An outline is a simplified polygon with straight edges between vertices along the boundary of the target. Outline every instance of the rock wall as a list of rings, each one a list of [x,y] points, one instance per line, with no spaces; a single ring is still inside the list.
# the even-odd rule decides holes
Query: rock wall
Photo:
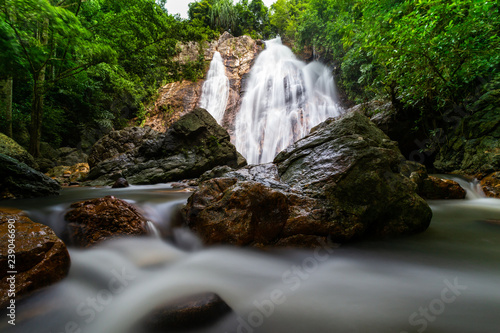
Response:
[[[219,51],[223,58],[230,84],[229,98],[223,123],[223,127],[227,129],[232,138],[235,116],[240,104],[240,97],[243,90],[244,80],[261,48],[262,43],[254,40],[247,36],[235,37],[226,32],[216,41],[199,43],[191,42],[177,46],[182,50],[173,60],[181,64],[186,64],[197,60],[201,51],[207,64],[211,61],[215,52]],[[168,127],[183,115],[192,111],[198,106],[202,91],[203,79],[195,82],[185,80],[168,84],[160,88],[158,98],[148,111],[149,115],[146,119],[144,124],[160,132],[165,132]]]

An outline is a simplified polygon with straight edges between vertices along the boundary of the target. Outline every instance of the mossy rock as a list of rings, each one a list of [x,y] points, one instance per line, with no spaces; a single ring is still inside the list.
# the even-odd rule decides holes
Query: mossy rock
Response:
[[[0,153],[11,157],[33,168],[37,169],[38,167],[32,155],[29,154],[24,148],[11,138],[7,136],[0,132]]]

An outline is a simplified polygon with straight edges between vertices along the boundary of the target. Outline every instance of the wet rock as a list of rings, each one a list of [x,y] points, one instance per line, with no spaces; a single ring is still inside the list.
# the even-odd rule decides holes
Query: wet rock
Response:
[[[448,139],[441,149],[433,166],[441,172],[474,175],[480,173],[488,174],[500,170],[500,89],[490,91],[481,96],[477,102],[472,106],[471,115],[461,120],[455,131]],[[447,116],[453,120],[453,113]]]
[[[10,289],[10,284],[7,279],[11,276],[7,272],[11,270],[8,265],[8,246],[10,230],[15,230],[15,249],[16,253],[15,270],[18,272],[15,277],[15,292],[17,300],[39,289],[50,285],[62,279],[68,274],[70,266],[70,258],[65,245],[55,234],[52,229],[44,225],[32,221],[21,211],[13,209],[6,209],[0,208],[0,250],[0,289],[2,292],[0,295],[0,305],[3,309],[9,300],[8,295],[6,291]],[[14,220],[14,224],[8,222]],[[14,229],[8,225],[14,225]]]
[[[206,244],[213,244],[224,243],[236,245],[255,245],[262,244],[267,245],[274,242],[281,232],[288,218],[289,210],[286,195],[256,182],[238,182],[234,179],[228,178],[220,178],[202,183],[199,190],[190,198],[188,206],[193,209],[187,209],[188,225],[201,236]]]
[[[410,171],[396,144],[364,116],[359,113],[351,113],[336,121],[330,120],[319,126],[308,136],[300,140],[279,154],[273,164],[246,167],[241,170],[225,172],[222,178],[216,178],[200,183],[199,190],[190,197],[183,212],[186,223],[201,236],[206,244],[227,243],[239,245],[270,246],[308,246],[319,241],[345,242],[365,238],[381,238],[412,234],[424,231],[429,225],[432,213],[428,205],[416,192],[418,186],[401,171]]]
[[[113,156],[105,155],[106,159],[90,157],[92,161],[100,161],[97,165],[93,166],[88,177],[93,185],[106,185],[121,177],[126,177],[131,184],[150,184],[175,181],[188,178],[197,178],[206,171],[220,165],[227,165],[234,168],[242,166],[239,156],[229,139],[229,135],[206,110],[198,108],[182,117],[165,133],[152,132],[142,137],[140,142],[136,144],[129,150],[123,152],[123,149]],[[109,141],[108,137],[104,137],[101,142]],[[119,133],[114,136],[127,137]],[[98,146],[106,146],[98,142]]]
[[[429,176],[423,181],[421,189],[419,193],[423,198],[432,200],[455,199],[465,199],[466,191],[456,182],[452,180],[444,179],[432,176]]]
[[[58,183],[45,175],[14,159],[6,155],[0,154],[0,199],[17,198],[27,198],[58,195],[61,188]]]
[[[57,166],[49,170],[49,171],[45,174],[55,180],[60,184],[78,183],[84,181],[87,176],[89,172],[89,167],[88,163],[80,163],[70,166]]]
[[[147,233],[146,225],[147,221],[136,207],[124,201],[111,196],[78,202],[74,203],[70,206],[71,210],[66,213],[65,220],[67,221],[69,238],[72,245],[83,247],[88,247],[105,240],[122,236],[143,235]]]
[[[129,187],[129,185],[128,181],[124,178],[120,178],[115,181],[115,182],[112,186],[112,188],[124,188]]]
[[[400,172],[405,161],[395,142],[391,140],[367,118],[359,113],[350,113],[339,120],[331,122],[283,151],[275,159],[281,180],[293,188],[314,198],[321,199],[327,216],[326,223],[333,241],[340,242],[357,239],[367,236],[385,237],[411,234],[424,231],[429,225],[432,213],[429,207],[421,197],[416,194],[416,185],[407,177]]]
[[[32,168],[37,169],[38,167],[34,159],[24,148],[11,138],[0,132],[0,153],[11,157],[27,165]]]
[[[208,325],[216,321],[231,311],[231,309],[218,295],[211,293],[196,295],[181,299],[173,303],[156,310],[145,319],[144,323],[148,330],[156,332],[166,332],[172,330],[183,330],[196,328]]]
[[[500,172],[496,172],[484,177],[481,181],[481,185],[484,192],[486,196],[496,198],[500,198]]]

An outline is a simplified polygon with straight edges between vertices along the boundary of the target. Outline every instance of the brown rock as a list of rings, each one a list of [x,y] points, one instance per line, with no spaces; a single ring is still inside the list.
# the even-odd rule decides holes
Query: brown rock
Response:
[[[2,309],[9,301],[7,290],[11,289],[8,279],[11,275],[6,272],[13,270],[18,271],[15,275],[15,293],[17,299],[39,289],[50,285],[64,278],[68,273],[70,265],[70,258],[65,245],[49,227],[32,221],[21,211],[13,209],[6,209],[0,208],[0,291],[0,305]],[[8,258],[9,231],[14,229],[10,225],[15,225],[15,268],[9,267],[12,263]],[[14,220],[14,224],[8,222]]]
[[[124,201],[111,196],[105,196],[107,197],[73,203],[70,211],[64,216],[68,224],[69,236],[75,246],[88,247],[104,240],[120,236],[137,235],[143,235],[147,233],[146,228],[147,221],[138,210],[132,205]]]
[[[438,178],[433,176],[428,176],[423,182],[418,194],[424,198],[432,200],[451,199],[464,199],[466,195],[466,191],[456,182],[452,180]]]
[[[500,198],[500,172],[495,172],[485,177],[481,180],[481,185],[484,192],[486,196],[496,198]]]
[[[199,80],[195,82],[185,80],[178,82],[173,82],[166,85],[159,90],[159,96],[154,105],[149,111],[149,115],[146,119],[143,125],[149,126],[159,132],[163,132],[182,116],[194,110],[197,106],[202,92],[203,80]]]
[[[145,319],[145,324],[148,329],[156,331],[168,331],[178,329],[183,330],[207,325],[215,321],[232,310],[218,295],[211,293],[196,295],[181,299],[169,305],[156,310]]]
[[[257,56],[262,49],[255,40],[247,36],[243,36],[235,38],[224,38],[217,48],[223,58],[226,69],[226,74],[229,80],[229,95],[225,113],[222,123],[223,127],[227,129],[233,141],[234,137],[234,130],[236,115],[240,107],[244,88],[244,79],[248,74]]]
[[[238,245],[269,245],[275,242],[281,233],[289,215],[289,209],[286,196],[282,193],[256,182],[239,182],[235,179],[227,178],[218,178],[201,183],[199,189],[190,197],[188,204],[184,211],[188,218],[188,225],[194,230],[200,234],[206,244],[224,243]],[[205,209],[208,205],[211,209]]]

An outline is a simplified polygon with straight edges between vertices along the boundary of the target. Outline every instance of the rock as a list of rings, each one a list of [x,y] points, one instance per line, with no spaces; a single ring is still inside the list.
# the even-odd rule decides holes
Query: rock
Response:
[[[448,139],[439,152],[434,165],[437,170],[448,173],[452,172],[469,175],[474,175],[480,173],[488,174],[500,170],[500,89],[490,91],[481,96],[478,101],[473,104],[471,115],[462,119],[455,131]]]
[[[51,169],[55,167],[56,165],[54,161],[47,158],[36,158],[35,161],[37,163],[38,167],[38,171],[43,172],[41,173],[46,173]]]
[[[120,152],[114,156],[104,155],[105,160],[91,153],[90,161],[102,161],[93,167],[87,179],[93,180],[90,184],[99,185],[110,184],[120,177],[126,177],[131,184],[150,184],[175,181],[188,178],[197,178],[206,171],[220,165],[227,165],[235,168],[241,166],[241,161],[235,147],[231,144],[227,131],[222,128],[206,110],[198,108],[182,117],[165,133],[152,132],[147,136],[143,136],[139,146],[132,145],[130,150],[123,152],[124,148],[116,151]],[[125,143],[127,134],[134,131],[126,128],[122,133],[117,134]],[[111,141],[110,137],[105,137],[95,144],[104,147],[109,145],[102,143]],[[113,142],[108,146],[113,147]]]
[[[11,157],[25,164],[34,169],[39,168],[35,161],[33,157],[21,146],[15,141],[2,133],[0,133],[0,153]]]
[[[60,184],[77,183],[83,181],[87,176],[89,172],[89,167],[88,163],[79,163],[72,166],[57,166],[49,170],[46,174],[48,176],[55,180]]]
[[[245,91],[244,82],[246,77],[249,73],[254,62],[262,48],[257,42],[248,36],[233,37],[228,34],[224,34],[219,40],[217,49],[220,53],[224,62],[226,69],[226,74],[229,80],[229,95],[225,113],[222,122],[222,126],[227,129],[232,139],[234,139],[234,130],[236,115],[241,105],[241,97]]]
[[[188,206],[193,207],[187,211],[188,226],[202,236],[205,244],[218,244],[223,243],[237,245],[268,245],[273,243],[281,233],[288,218],[289,211],[286,195],[256,182],[239,182],[235,179],[227,178],[219,178],[202,183],[199,190],[190,198]],[[211,198],[212,194],[216,194],[207,206],[207,198]],[[217,196],[222,192],[223,196]]]
[[[61,188],[59,184],[45,175],[14,159],[0,153],[0,199],[15,198],[28,198],[54,195],[58,195]]]
[[[231,311],[231,309],[218,295],[211,293],[196,295],[181,299],[173,303],[156,310],[145,319],[144,323],[148,330],[165,332],[173,330],[183,330],[197,328],[202,326],[206,326],[216,321]]]
[[[87,163],[88,157],[86,154],[76,148],[67,147],[63,147],[56,150],[58,155],[56,162],[57,165],[71,166],[76,164]]]
[[[49,159],[50,160],[55,161],[57,160],[59,156],[59,152],[50,145],[49,143],[45,142],[41,142],[40,145],[40,156],[43,158]]]
[[[120,178],[115,181],[115,182],[112,186],[112,188],[125,188],[130,186],[128,182],[125,178]]]
[[[39,289],[50,285],[62,279],[68,274],[70,266],[70,258],[65,245],[55,234],[52,229],[44,225],[32,221],[20,211],[12,209],[4,209],[0,208],[0,242],[2,245],[0,248],[0,288],[2,292],[0,295],[0,305],[3,309],[9,301],[8,294],[6,291],[10,289],[10,284],[7,279],[10,275],[6,273],[11,270],[8,265],[8,252],[9,230],[14,230],[9,225],[9,220],[15,220],[15,252],[16,250],[15,270],[17,271],[15,283],[15,292],[17,300]]]
[[[345,242],[365,238],[382,238],[412,234],[424,231],[429,225],[432,213],[426,202],[416,193],[417,185],[407,176],[402,173],[411,171],[396,144],[364,116],[359,113],[351,113],[338,120],[330,120],[319,126],[310,134],[279,154],[272,164],[246,167],[240,170],[225,172],[222,177],[200,182],[199,189],[189,199],[182,213],[186,222],[207,244],[224,243],[239,245],[268,246],[316,246],[328,240],[335,242]]]
[[[98,165],[100,163],[104,161],[126,152],[133,151],[142,145],[144,141],[153,139],[157,137],[159,133],[153,130],[149,127],[130,127],[117,131],[113,131],[96,142],[92,147],[88,157],[88,164],[91,169]]]
[[[195,82],[185,80],[169,83],[159,89],[159,96],[153,107],[149,109],[148,115],[142,125],[148,126],[159,132],[164,132],[176,121],[182,116],[194,110],[197,106],[202,93],[203,80],[199,80]]]
[[[485,177],[481,180],[481,186],[486,196],[496,198],[500,198],[500,172],[495,172]]]
[[[423,198],[431,200],[456,199],[465,199],[466,195],[466,191],[456,182],[452,180],[438,178],[433,176],[430,176],[424,180],[421,189],[419,193]]]
[[[147,233],[146,225],[147,221],[137,208],[123,200],[110,196],[73,203],[70,210],[66,213],[65,218],[68,224],[68,231],[71,244],[80,247],[88,247],[107,239],[114,238],[121,236],[144,235]]]
[[[414,131],[415,117],[416,112],[409,110],[397,110],[392,103],[385,101],[373,100],[369,102],[357,105],[347,110],[347,112],[359,112],[365,115],[392,140],[397,142],[400,150],[404,157],[407,159],[429,165],[432,161],[430,152],[419,153],[425,146],[426,134],[421,131],[417,132]]]

